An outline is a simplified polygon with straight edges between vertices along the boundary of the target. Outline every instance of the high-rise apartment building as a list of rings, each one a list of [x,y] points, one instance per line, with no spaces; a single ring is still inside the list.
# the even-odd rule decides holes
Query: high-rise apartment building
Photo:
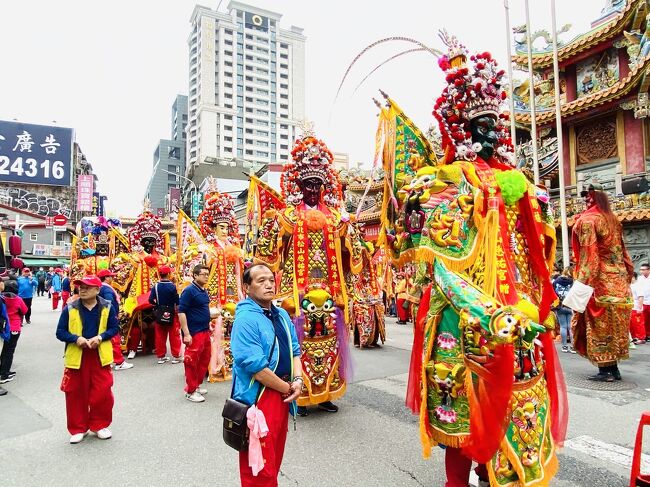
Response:
[[[271,174],[270,183],[279,180],[282,164],[289,157],[298,124],[305,118],[305,37],[302,29],[294,26],[287,30],[280,28],[281,14],[231,0],[225,13],[197,5],[192,13],[189,43],[189,106],[187,133],[187,161],[185,175],[198,186],[209,174],[221,179],[245,179],[242,171],[249,172],[267,166]]]
[[[177,95],[172,107],[171,126],[171,139],[161,139],[154,152],[152,174],[144,196],[149,199],[152,209],[168,209],[169,204],[168,197],[172,188],[182,188],[183,184],[186,162],[186,129],[188,114],[188,97],[184,95]]]

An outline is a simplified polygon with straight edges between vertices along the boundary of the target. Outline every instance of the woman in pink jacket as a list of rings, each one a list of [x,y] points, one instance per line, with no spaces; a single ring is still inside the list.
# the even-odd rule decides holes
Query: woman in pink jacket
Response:
[[[27,313],[28,309],[24,301],[17,295],[18,287],[16,280],[9,280],[5,282],[5,289],[2,295],[4,299],[10,324],[11,335],[9,341],[4,341],[0,358],[0,384],[4,384],[13,380],[16,373],[11,371],[11,367],[15,350],[22,329],[23,316]]]

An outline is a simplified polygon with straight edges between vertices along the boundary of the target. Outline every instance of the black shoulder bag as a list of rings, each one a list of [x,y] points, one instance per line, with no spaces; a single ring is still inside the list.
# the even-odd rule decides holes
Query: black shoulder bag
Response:
[[[167,326],[171,326],[174,322],[174,318],[175,310],[173,306],[163,305],[159,304],[159,298],[157,289],[158,283],[156,283],[154,287],[155,294],[156,298],[156,305],[153,311],[154,317],[157,323]]]
[[[249,440],[249,429],[247,423],[247,413],[250,406],[233,399],[233,396],[236,377],[233,373],[233,383],[230,397],[227,398],[222,412],[223,422],[223,438],[225,443],[232,448],[241,452],[248,450]],[[265,387],[260,383],[260,388],[255,401],[255,405]],[[275,347],[276,339],[274,339],[269,356],[270,361]]]

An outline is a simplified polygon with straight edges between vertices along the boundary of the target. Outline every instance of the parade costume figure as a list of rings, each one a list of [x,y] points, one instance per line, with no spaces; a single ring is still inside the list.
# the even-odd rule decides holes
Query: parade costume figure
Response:
[[[210,249],[210,261],[205,263],[210,267],[209,281],[206,288],[210,297],[210,307],[216,308],[219,314],[211,334],[211,355],[209,369],[209,382],[230,380],[232,372],[232,354],[230,348],[230,337],[235,314],[236,303],[244,299],[241,287],[244,267],[243,256],[239,239],[239,229],[234,210],[234,201],[229,195],[217,192],[216,188],[206,196],[204,208],[198,218],[199,228]]]
[[[128,240],[120,231],[121,225],[120,221],[116,219],[107,219],[101,216],[92,219],[84,218],[78,223],[75,236],[73,236],[70,268],[69,275],[71,281],[81,279],[87,275],[95,275],[101,270],[109,269],[112,259],[121,252],[128,252],[129,247]]]
[[[382,299],[382,293],[376,272],[376,266],[373,260],[374,245],[364,241],[360,230],[357,224],[351,222],[349,226],[349,235],[354,251],[362,256],[360,269],[351,269],[346,276],[346,282],[351,306],[351,323],[355,346],[362,348],[373,348],[378,345],[378,341],[385,342],[385,309]]]
[[[575,313],[572,325],[575,350],[599,368],[599,373],[589,379],[609,382],[622,379],[618,367],[618,361],[628,358],[630,316],[633,303],[630,287],[634,271],[633,265],[623,243],[622,226],[610,209],[607,195],[600,184],[595,183],[590,185],[588,191],[583,192],[588,209],[579,215],[573,228],[572,243],[575,262],[575,280],[593,287],[594,292],[584,313]]]
[[[345,394],[347,374],[350,364],[347,326],[348,300],[344,274],[352,267],[359,269],[362,263],[361,253],[354,250],[348,236],[348,225],[337,208],[341,207],[342,195],[337,173],[332,168],[333,155],[323,141],[316,139],[307,128],[302,138],[297,140],[292,151],[292,161],[285,164],[281,181],[283,197],[288,207],[281,209],[267,209],[262,217],[258,234],[255,259],[265,263],[278,273],[278,298],[283,300],[282,306],[293,315],[302,349],[303,374],[305,381],[305,391],[298,400],[301,414],[306,414],[304,406],[319,404],[321,408],[334,413],[337,409],[331,402]]]
[[[436,443],[446,446],[447,487],[468,486],[471,459],[485,465],[478,475],[493,486],[547,486],[557,470],[556,443],[564,440],[566,403],[564,385],[550,331],[555,327],[548,312],[556,298],[548,271],[554,259],[555,237],[551,216],[545,211],[548,198],[510,165],[511,151],[506,116],[498,112],[506,93],[501,87],[503,75],[488,52],[473,56],[468,64],[465,48],[452,36],[442,35],[450,54],[439,59],[448,85],[436,102],[434,114],[439,122],[445,156],[437,165],[429,165],[430,159],[423,157],[396,179],[394,165],[384,168],[392,178],[385,205],[402,201],[395,219],[386,225],[386,242],[397,264],[417,263],[416,284],[425,289],[418,306],[406,404],[420,416],[420,434],[425,458]],[[395,151],[395,138],[405,134],[397,130],[392,142]]]
[[[159,218],[152,213],[145,201],[145,207],[133,226],[127,231],[130,247],[130,253],[121,253],[114,258],[111,263],[111,270],[115,275],[112,285],[121,293],[123,298],[121,302],[123,317],[121,326],[123,345],[129,352],[129,358],[133,358],[141,341],[143,332],[151,331],[142,341],[143,349],[152,349],[148,346],[153,344],[154,338],[152,306],[149,302],[150,288],[159,280],[158,267],[169,262],[169,258],[165,255],[168,246],[162,233],[162,224]]]

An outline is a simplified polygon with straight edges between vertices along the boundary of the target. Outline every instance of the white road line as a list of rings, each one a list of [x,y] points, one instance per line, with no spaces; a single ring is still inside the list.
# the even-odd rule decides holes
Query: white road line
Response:
[[[627,468],[631,468],[633,454],[633,450],[614,444],[606,443],[586,435],[565,441],[565,447],[581,452],[603,461],[603,463],[613,463]],[[650,455],[642,454],[642,464],[641,471],[645,473],[650,471]]]

